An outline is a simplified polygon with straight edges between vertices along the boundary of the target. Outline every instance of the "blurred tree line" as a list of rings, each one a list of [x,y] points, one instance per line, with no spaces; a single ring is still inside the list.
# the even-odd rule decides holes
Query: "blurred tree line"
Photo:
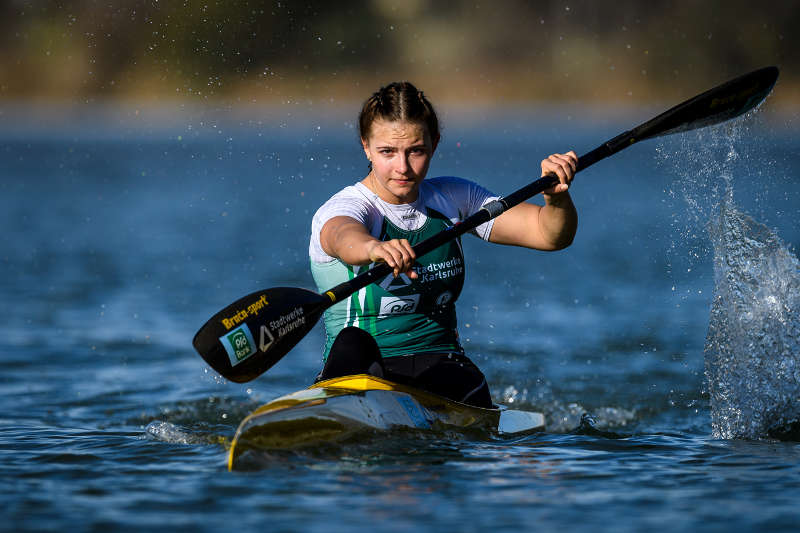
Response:
[[[239,0],[170,1],[162,0],[6,0],[0,3],[0,99],[42,98],[76,100],[114,99],[229,98],[260,102],[290,98],[362,98],[384,82],[408,78],[439,99],[510,101],[549,99],[601,101],[685,96],[728,78],[772,63],[782,67],[781,83],[794,86],[800,11],[796,2],[759,3],[743,1],[658,0],[576,1],[471,0],[271,1]]]

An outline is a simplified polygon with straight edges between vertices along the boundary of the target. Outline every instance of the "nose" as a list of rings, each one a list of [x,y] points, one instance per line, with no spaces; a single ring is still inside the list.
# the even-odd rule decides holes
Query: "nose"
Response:
[[[397,165],[396,169],[398,173],[402,174],[406,174],[409,168],[409,164],[408,159],[406,155],[401,155],[398,159]]]

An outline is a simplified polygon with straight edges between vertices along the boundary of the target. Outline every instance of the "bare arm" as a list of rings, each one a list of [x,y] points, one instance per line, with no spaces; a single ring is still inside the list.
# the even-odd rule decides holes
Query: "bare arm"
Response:
[[[501,215],[495,220],[489,240],[496,243],[513,245],[548,251],[563,249],[571,244],[577,230],[577,212],[567,191],[577,166],[577,155],[571,151],[565,154],[554,154],[542,161],[542,175],[555,174],[559,179],[559,184],[544,192],[545,206],[523,203],[516,206]]]
[[[363,224],[352,218],[345,216],[338,216],[332,218],[325,223],[320,234],[320,242],[323,249],[327,254],[351,265],[364,265],[376,262],[385,262],[393,269],[395,277],[402,272],[408,274],[412,279],[417,277],[416,273],[411,270],[416,257],[412,248],[406,239],[395,239],[387,241],[381,241],[372,236]]]

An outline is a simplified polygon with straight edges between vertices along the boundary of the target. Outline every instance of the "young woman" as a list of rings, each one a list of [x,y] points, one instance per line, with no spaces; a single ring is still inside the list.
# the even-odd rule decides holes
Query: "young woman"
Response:
[[[313,278],[321,291],[353,277],[374,263],[386,261],[394,273],[327,310],[325,314],[326,334],[325,365],[317,380],[352,374],[367,373],[424,389],[458,401],[491,408],[490,390],[481,371],[466,357],[458,336],[455,304],[464,282],[464,260],[460,240],[453,241],[417,259],[411,247],[475,212],[498,197],[475,183],[455,177],[425,178],[440,137],[438,119],[428,99],[408,81],[384,86],[364,103],[359,119],[361,142],[371,170],[363,180],[336,193],[314,214],[309,248]],[[578,162],[573,151],[552,155],[541,162],[542,175],[555,174],[561,182],[544,193],[545,206],[523,203],[473,230],[473,234],[489,242],[527,247],[540,250],[558,250],[570,245],[577,229],[577,213],[567,191]]]

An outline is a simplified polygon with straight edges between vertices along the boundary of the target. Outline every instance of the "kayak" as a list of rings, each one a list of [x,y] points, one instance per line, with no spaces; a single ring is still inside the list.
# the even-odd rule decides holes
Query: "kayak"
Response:
[[[481,429],[503,436],[520,436],[544,430],[545,422],[541,413],[509,409],[501,405],[496,408],[481,408],[461,403],[418,389],[365,374],[340,377],[316,383],[310,387],[278,398],[260,407],[242,421],[236,432],[229,451],[228,468],[233,471],[238,460],[247,452],[293,449],[309,445],[340,440],[359,431],[370,430],[389,430],[395,428],[436,429]]]
[[[310,387],[278,398],[260,407],[242,421],[236,432],[229,451],[228,468],[233,471],[238,460],[247,452],[293,449],[304,446],[341,440],[359,431],[370,430],[389,430],[395,428],[436,429],[482,429],[503,436],[520,436],[545,430],[545,422],[542,413],[508,409],[501,405],[496,408],[482,408],[457,402],[425,391],[364,374],[334,378],[316,383]]]

